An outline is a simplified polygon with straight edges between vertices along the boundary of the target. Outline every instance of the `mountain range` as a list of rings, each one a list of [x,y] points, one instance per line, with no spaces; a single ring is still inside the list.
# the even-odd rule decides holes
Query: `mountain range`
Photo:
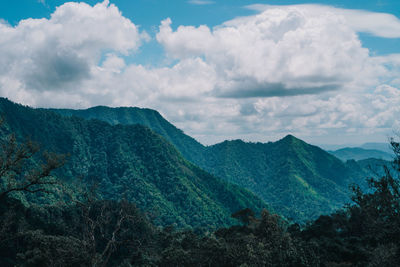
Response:
[[[174,145],[184,158],[212,174],[228,182],[233,183],[249,190],[266,202],[274,210],[287,218],[302,222],[315,218],[321,214],[332,212],[350,201],[350,185],[359,184],[362,188],[366,187],[365,178],[372,176],[371,164],[377,169],[387,162],[378,160],[343,161],[316,146],[311,145],[293,136],[289,135],[277,142],[261,143],[250,143],[239,140],[227,141],[210,146],[204,146],[167,121],[155,110],[125,107],[121,108],[112,108],[99,106],[83,110],[57,109],[50,110],[64,116],[100,120],[113,125],[123,124],[121,125],[139,124],[144,125],[163,137]]]
[[[367,149],[360,147],[345,147],[347,148],[343,148],[333,151],[327,151],[330,153],[340,159],[344,161],[351,160],[351,159],[356,160],[362,160],[371,158],[380,159],[386,160],[389,161],[393,160],[393,153],[389,153],[381,150],[375,149]]]
[[[1,140],[13,132],[20,141],[28,138],[40,144],[43,150],[69,155],[67,162],[56,174],[67,184],[72,184],[79,178],[86,183],[97,183],[100,197],[104,199],[119,199],[124,198],[134,203],[151,217],[155,217],[158,224],[211,229],[230,224],[235,220],[230,217],[232,213],[248,207],[258,211],[268,206],[253,194],[245,189],[227,182],[208,173],[183,158],[173,145],[147,127],[138,124],[130,125],[114,125],[98,120],[87,120],[76,117],[65,117],[48,110],[35,109],[13,103],[5,99],[0,99],[0,112],[5,119],[0,131]]]

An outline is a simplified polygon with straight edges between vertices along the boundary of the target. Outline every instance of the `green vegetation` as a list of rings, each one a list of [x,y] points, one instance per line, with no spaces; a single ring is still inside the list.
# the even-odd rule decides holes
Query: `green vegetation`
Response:
[[[2,148],[0,152],[0,199],[19,192],[36,193],[40,192],[49,193],[52,187],[58,183],[51,175],[52,172],[64,164],[64,157],[50,153],[44,153],[45,163],[42,163],[40,167],[33,167],[32,161],[27,165],[25,161],[32,159],[39,149],[38,145],[30,141],[23,144],[18,144],[16,140],[15,135],[11,134],[1,145]]]
[[[207,166],[203,166],[207,171],[250,190],[267,202],[275,211],[287,218],[302,222],[316,218],[322,214],[328,214],[341,207],[350,201],[350,185],[354,183],[366,187],[364,178],[370,174],[367,164],[361,166],[355,161],[344,163],[318,147],[310,145],[292,136],[288,136],[276,142],[264,143],[247,143],[240,140],[232,141],[226,141],[208,148],[206,154],[209,159]]]
[[[136,125],[126,126],[112,126],[103,122],[61,117],[49,111],[35,110],[3,101],[0,106],[7,120],[1,129],[0,178],[0,262],[2,266],[400,266],[400,143],[391,141],[395,155],[393,166],[385,167],[377,179],[367,179],[368,191],[357,185],[352,185],[352,204],[329,215],[324,215],[306,225],[292,224],[283,218],[264,209],[259,216],[251,208],[261,208],[262,202],[246,191],[221,181],[184,160],[172,145],[146,127]],[[329,197],[330,192],[317,191],[318,179],[329,177],[338,187],[348,183],[347,177],[335,174],[333,170],[361,169],[372,161],[361,162],[349,161],[345,164],[320,149],[308,145],[291,135],[278,142],[266,144],[247,144],[241,141],[224,142],[223,153],[229,152],[236,156],[225,160],[225,167],[235,166],[232,159],[240,159],[242,149],[259,149],[268,145],[268,151],[281,151],[275,163],[282,167],[278,173],[290,178],[284,182],[302,189],[304,195],[311,197]],[[32,140],[46,141],[43,148],[52,148],[59,153],[71,153],[64,166],[64,156],[44,154],[40,155],[38,146],[30,141],[21,144],[16,141],[30,131]],[[202,231],[155,225],[168,224],[171,219],[178,227],[186,226],[203,227]],[[74,176],[78,171],[82,172],[80,188],[74,184]],[[161,213],[147,212],[158,204]],[[133,204],[140,201],[145,213]],[[226,227],[237,219],[240,225]],[[263,160],[270,163],[268,156],[265,152]],[[29,125],[48,128],[25,128]],[[244,172],[247,168],[238,168]]]
[[[352,199],[355,204],[328,216],[322,216],[303,230],[292,233],[307,242],[315,244],[318,249],[318,253],[323,262],[330,263],[330,266],[400,266],[400,260],[400,213],[400,143],[392,141],[392,145],[396,156],[394,162],[394,166],[390,168],[384,167],[384,174],[378,179],[368,179],[369,191],[365,192],[358,186],[354,186]]]
[[[367,185],[363,179],[373,174],[370,170],[369,165],[387,164],[387,162],[376,160],[369,160],[367,164],[352,161],[348,162],[343,162],[319,148],[308,144],[292,136],[288,136],[277,142],[263,143],[247,143],[240,140],[228,141],[208,147],[203,146],[164,119],[158,112],[149,109],[96,107],[85,110],[53,110],[65,116],[76,116],[88,119],[98,119],[113,124],[127,124],[138,123],[147,126],[171,142],[182,154],[185,158],[207,171],[227,181],[238,185],[249,190],[269,204],[272,209],[285,217],[299,222],[303,222],[334,211],[350,201],[350,185],[354,183],[358,184],[365,189]]]
[[[59,109],[49,109],[61,115],[70,117],[73,116],[89,119],[95,119],[107,122],[112,125],[122,124],[123,125],[129,125],[138,124],[146,126],[153,130],[155,132],[162,136],[176,147],[182,154],[185,158],[194,163],[202,161],[202,154],[205,147],[194,139],[187,135],[163,118],[157,111],[145,108],[129,107],[123,107],[113,108],[102,106],[95,107],[83,110]]]
[[[399,177],[394,177],[387,168],[384,176],[376,180],[370,180],[371,193],[364,193],[356,185],[353,189],[354,204],[329,216],[325,215],[310,223],[303,229],[297,224],[290,225],[277,215],[264,210],[258,218],[249,208],[231,215],[240,221],[242,225],[221,228],[211,233],[199,235],[190,230],[176,231],[171,227],[157,228],[132,204],[125,201],[99,201],[88,198],[81,202],[73,202],[69,205],[24,207],[18,200],[7,198],[0,200],[0,261],[3,266],[189,266],[400,266],[400,242],[398,238],[400,234],[400,190]],[[400,171],[400,159],[396,163],[397,175]]]
[[[171,144],[148,128],[140,125],[112,125],[96,120],[85,120],[75,117],[67,118],[50,111],[34,109],[15,104],[2,98],[0,102],[0,113],[4,114],[5,121],[3,126],[0,130],[0,137],[7,138],[11,133],[15,133],[16,138],[21,141],[28,137],[41,145],[43,149],[56,153],[70,155],[63,167],[55,171],[54,175],[61,178],[67,188],[72,189],[78,178],[85,184],[97,184],[100,199],[113,200],[119,201],[123,198],[134,203],[140,208],[156,218],[155,223],[162,225],[168,225],[173,224],[179,227],[211,229],[221,226],[232,224],[231,213],[247,207],[260,211],[266,205],[259,199],[249,192],[236,186],[225,182],[202,170],[184,159]],[[41,195],[34,197],[21,196],[25,204],[30,203],[53,204],[58,198],[48,198]],[[34,161],[40,160],[37,156]]]

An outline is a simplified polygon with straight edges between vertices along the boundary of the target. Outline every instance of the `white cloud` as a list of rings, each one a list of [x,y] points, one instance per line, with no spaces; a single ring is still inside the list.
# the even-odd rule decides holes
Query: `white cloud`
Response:
[[[191,0],[187,2],[194,5],[208,5],[216,3],[214,1],[198,0]]]
[[[247,8],[258,11],[263,11],[276,8],[283,9],[289,9],[296,7],[303,9],[310,15],[325,12],[329,12],[341,16],[345,19],[347,25],[357,32],[365,32],[379,37],[390,38],[400,38],[400,19],[392,14],[375,12],[360,10],[354,10],[338,8],[322,5],[310,4],[306,4],[294,6],[276,6],[260,4],[248,5]]]
[[[92,7],[84,3],[67,3],[57,8],[50,19],[29,19],[20,21],[18,25],[14,27],[4,24],[0,24],[0,52],[2,56],[0,60],[0,80],[14,80],[20,83],[20,89],[43,91],[50,90],[76,90],[81,82],[91,77],[93,68],[100,60],[104,52],[111,51],[122,54],[127,54],[136,50],[146,38],[146,34],[139,32],[137,27],[129,20],[123,17],[116,6],[110,5],[107,0]],[[4,90],[5,86],[1,86],[0,90]]]
[[[263,141],[280,137],[289,132],[304,138],[308,136],[369,136],[384,135],[395,125],[399,125],[400,89],[400,54],[373,58],[367,49],[363,47],[357,35],[355,27],[344,16],[327,7],[311,9],[307,6],[272,7],[256,15],[235,19],[211,29],[206,26],[179,26],[175,31],[171,27],[172,21],[168,19],[162,21],[155,39],[164,47],[167,57],[174,60],[172,66],[150,67],[129,63],[125,56],[135,52],[150,37],[128,19],[122,16],[117,7],[105,1],[94,6],[81,3],[67,3],[61,6],[47,19],[32,19],[24,20],[14,27],[0,21],[0,94],[18,102],[35,106],[70,107],[86,107],[97,105],[149,107],[160,111],[172,122],[200,140],[209,143],[229,138],[240,138]]]
[[[363,134],[390,134],[392,127],[400,122],[398,115],[400,112],[400,89],[384,84],[379,86],[370,93],[360,94],[342,93],[330,96],[324,99],[317,96],[298,96],[290,98],[276,98],[258,99],[254,105],[260,116],[264,117],[266,121],[277,119],[283,123],[279,127],[272,130],[280,132],[285,129],[302,134],[320,129],[322,134],[327,135],[333,131],[340,130],[344,136],[347,129],[351,129],[361,138]],[[342,136],[336,141],[343,142],[343,140],[339,140]]]
[[[363,48],[361,43],[356,34],[341,17],[330,12],[308,12],[306,7],[271,8],[258,15],[233,20],[211,30],[206,26],[179,26],[176,31],[172,31],[169,19],[162,21],[157,39],[164,47],[169,56],[176,59],[183,59],[193,57],[204,57],[206,63],[213,67],[218,74],[219,80],[215,86],[214,95],[225,97],[258,97],[312,94],[341,89],[350,84],[356,84],[361,85],[360,80],[367,84],[371,81],[372,74],[383,70],[370,58],[368,49]]]

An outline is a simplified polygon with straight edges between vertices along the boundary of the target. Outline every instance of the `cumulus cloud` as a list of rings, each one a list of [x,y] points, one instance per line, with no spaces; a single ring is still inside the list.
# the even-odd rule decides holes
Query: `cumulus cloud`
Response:
[[[140,33],[136,25],[129,20],[123,17],[116,6],[110,5],[108,0],[93,6],[83,3],[67,3],[57,8],[49,19],[29,19],[20,21],[18,25],[14,27],[0,22],[0,51],[2,55],[0,59],[0,78],[3,82],[13,80],[23,89],[40,91],[55,90],[75,90],[83,80],[88,79],[92,76],[93,68],[97,65],[105,51],[113,51],[124,55],[136,50],[147,37],[145,32]],[[5,86],[0,86],[3,91]]]
[[[284,9],[276,8],[270,8],[258,15],[237,19],[227,22],[223,25],[210,29],[206,26],[179,26],[176,31],[171,30],[171,19],[163,20],[156,38],[164,47],[169,56],[180,60],[193,57],[203,57],[206,63],[213,67],[218,74],[219,79],[215,86],[214,95],[225,97],[259,97],[310,94],[316,94],[328,91],[340,89],[360,79],[367,82],[372,73],[379,71],[379,67],[370,58],[368,49],[363,48],[358,37],[341,16],[328,12],[309,12],[306,8],[298,6]]]
[[[366,11],[362,10],[353,10],[337,8],[329,6],[310,4],[306,4],[294,6],[274,6],[262,4],[247,5],[247,8],[258,11],[263,11],[274,8],[289,9],[296,7],[304,9],[308,14],[312,14],[324,12],[330,12],[342,16],[345,20],[347,25],[351,27],[355,31],[368,33],[379,37],[390,38],[400,38],[400,19],[391,14]]]
[[[0,20],[0,94],[20,103],[44,107],[67,107],[80,108],[98,105],[147,107],[159,110],[169,120],[203,142],[211,143],[228,138],[240,138],[264,141],[281,137],[289,132],[302,137],[311,136],[366,135],[386,133],[394,125],[400,125],[398,117],[400,104],[400,55],[373,57],[359,40],[354,22],[350,22],[342,10],[320,6],[302,6],[270,7],[255,15],[235,19],[213,28],[205,26],[179,26],[173,31],[171,18],[162,21],[155,39],[164,47],[168,64],[163,67],[145,66],[132,63],[125,57],[137,52],[150,37],[127,18],[123,17],[117,7],[105,1],[94,6],[81,3],[67,3],[57,8],[49,19],[32,19],[24,20],[14,27]]]
[[[282,123],[275,131],[282,131],[281,129],[305,134],[313,131],[315,136],[319,129],[320,135],[327,135],[333,132],[341,132],[343,137],[347,131],[353,132],[361,138],[362,135],[367,135],[373,133],[379,133],[383,136],[390,133],[394,124],[399,123],[398,114],[400,114],[400,89],[384,84],[377,86],[371,93],[359,94],[343,93],[325,98],[320,98],[317,96],[298,96],[291,98],[278,98],[258,99],[254,104],[257,112],[267,120],[278,120]]]

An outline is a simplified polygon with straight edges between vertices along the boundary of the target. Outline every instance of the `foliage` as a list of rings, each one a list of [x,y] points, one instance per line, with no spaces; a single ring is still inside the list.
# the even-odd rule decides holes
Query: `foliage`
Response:
[[[0,159],[0,199],[1,199],[15,192],[24,192],[35,193],[39,192],[50,193],[49,186],[59,183],[50,175],[54,170],[62,166],[64,163],[65,156],[52,153],[44,152],[45,163],[40,164],[39,167],[28,169],[27,170],[26,165],[32,165],[25,162],[32,159],[39,150],[39,146],[33,142],[29,140],[22,144],[18,144],[14,134],[10,134],[1,144]]]
[[[245,190],[221,181],[183,159],[171,145],[147,128],[140,126],[111,125],[97,121],[86,121],[75,118],[63,118],[48,111],[34,110],[3,101],[0,109],[6,114],[7,123],[0,130],[3,143],[1,159],[2,180],[15,180],[0,198],[0,261],[2,266],[400,266],[400,144],[393,139],[391,143],[395,154],[393,166],[385,168],[380,179],[368,179],[369,190],[357,185],[352,186],[354,204],[310,222],[302,230],[299,224],[290,225],[281,217],[264,209],[258,217],[251,207],[261,207],[262,203]],[[340,177],[346,166],[316,148],[310,147],[291,136],[269,146],[281,152],[275,162],[265,153],[260,161],[271,162],[281,167],[275,175],[297,179],[313,196],[317,177],[332,177],[338,186],[349,182],[348,176]],[[68,201],[46,205],[35,199],[54,184],[47,179],[52,171],[70,179],[70,189],[75,189]],[[41,165],[37,165],[42,159],[33,143],[17,143],[27,133],[56,152],[71,153],[71,158],[62,169],[59,164],[51,164],[50,158]],[[90,191],[80,190],[72,185],[72,180],[80,171],[84,188],[92,182],[98,185],[100,200]],[[153,222],[183,222],[182,225],[203,226],[201,230],[154,226]],[[251,146],[240,141],[231,146],[228,141],[224,152],[239,155]],[[133,202],[139,203],[147,212],[158,205],[161,212],[157,215],[140,211]],[[24,204],[25,198],[13,196],[15,191],[31,196],[29,205]],[[235,218],[242,224],[226,227]],[[233,166],[232,156],[224,167]],[[327,185],[327,196],[334,193]],[[41,191],[41,182],[48,182]],[[288,197],[284,191],[281,198]],[[354,160],[346,164],[356,164]],[[36,180],[29,177],[42,177]],[[33,181],[39,184],[28,184]]]
[[[5,117],[4,127],[0,131],[0,138],[15,132],[17,141],[21,141],[27,136],[39,143],[47,150],[70,155],[64,167],[57,170],[53,174],[63,178],[67,187],[73,188],[73,183],[80,177],[84,184],[98,184],[99,198],[118,201],[124,198],[133,203],[153,217],[158,225],[168,225],[173,224],[179,227],[211,229],[231,224],[233,220],[230,216],[233,212],[248,207],[258,211],[265,207],[265,203],[246,190],[225,182],[211,175],[185,160],[175,148],[163,138],[148,128],[140,125],[113,125],[97,120],[85,120],[75,117],[63,117],[49,110],[34,109],[15,104],[4,99],[0,99],[0,111]],[[28,200],[33,203],[41,203],[35,196]]]
[[[386,166],[384,175],[378,179],[368,179],[370,190],[364,193],[359,186],[353,186],[353,200],[355,204],[347,207],[346,209],[329,216],[322,216],[317,220],[308,226],[300,235],[306,240],[315,242],[319,248],[321,257],[323,261],[338,264],[343,264],[347,263],[357,266],[400,266],[400,260],[400,210],[400,186],[399,182],[400,164],[399,158],[400,154],[398,149],[399,143],[392,140],[391,143],[396,156],[393,164],[394,173]]]
[[[199,235],[190,230],[182,231],[174,231],[170,226],[163,229],[154,227],[134,205],[127,202],[105,201],[91,201],[75,205],[42,207],[36,206],[25,207],[15,200],[7,198],[1,203],[0,219],[8,216],[5,210],[11,211],[15,216],[10,217],[13,225],[2,239],[7,242],[0,242],[0,262],[5,266],[117,266],[123,265],[132,266],[316,266],[318,260],[312,247],[292,238],[286,229],[285,224],[277,215],[272,215],[264,210],[260,218],[255,218],[248,226],[235,226],[228,228],[222,228],[213,233]]]
[[[0,252],[0,261],[3,266],[106,266],[120,264],[124,261],[128,261],[133,255],[138,253],[148,246],[150,241],[155,240],[154,235],[156,229],[138,210],[136,206],[125,201],[118,202],[112,201],[99,201],[87,202],[83,205],[34,206],[24,207],[18,200],[6,198],[0,202],[0,226],[7,227],[4,221],[9,220],[7,231],[1,231]]]
[[[361,167],[355,162],[351,165],[343,162],[319,148],[308,144],[290,135],[274,143],[246,143],[240,140],[228,141],[209,147],[207,151],[208,165],[202,167],[216,175],[250,190],[271,205],[273,210],[289,219],[299,222],[303,222],[316,218],[321,214],[328,214],[350,201],[350,196],[349,184],[355,183],[359,184],[364,188],[364,183],[363,179],[368,173],[365,168]]]
[[[320,215],[330,213],[350,201],[350,196],[349,184],[355,183],[366,189],[364,178],[371,174],[366,165],[361,165],[356,162],[343,163],[338,159],[315,146],[309,145],[290,135],[275,143],[246,143],[240,140],[228,141],[208,147],[203,146],[164,119],[158,112],[151,109],[94,107],[84,110],[54,109],[52,110],[64,116],[76,116],[88,119],[97,119],[113,124],[122,124],[126,125],[139,124],[147,126],[162,136],[173,144],[185,158],[209,172],[227,181],[238,185],[251,191],[271,206],[272,209],[287,218],[303,223],[308,220],[316,218]]]
[[[129,107],[125,107],[111,108],[103,106],[98,106],[83,110],[61,109],[49,109],[64,116],[74,116],[89,119],[95,119],[103,121],[113,125],[121,124],[126,125],[140,124],[150,128],[158,134],[162,136],[179,150],[185,158],[194,163],[202,161],[202,154],[205,147],[193,138],[187,135],[163,118],[157,111],[145,108]]]

